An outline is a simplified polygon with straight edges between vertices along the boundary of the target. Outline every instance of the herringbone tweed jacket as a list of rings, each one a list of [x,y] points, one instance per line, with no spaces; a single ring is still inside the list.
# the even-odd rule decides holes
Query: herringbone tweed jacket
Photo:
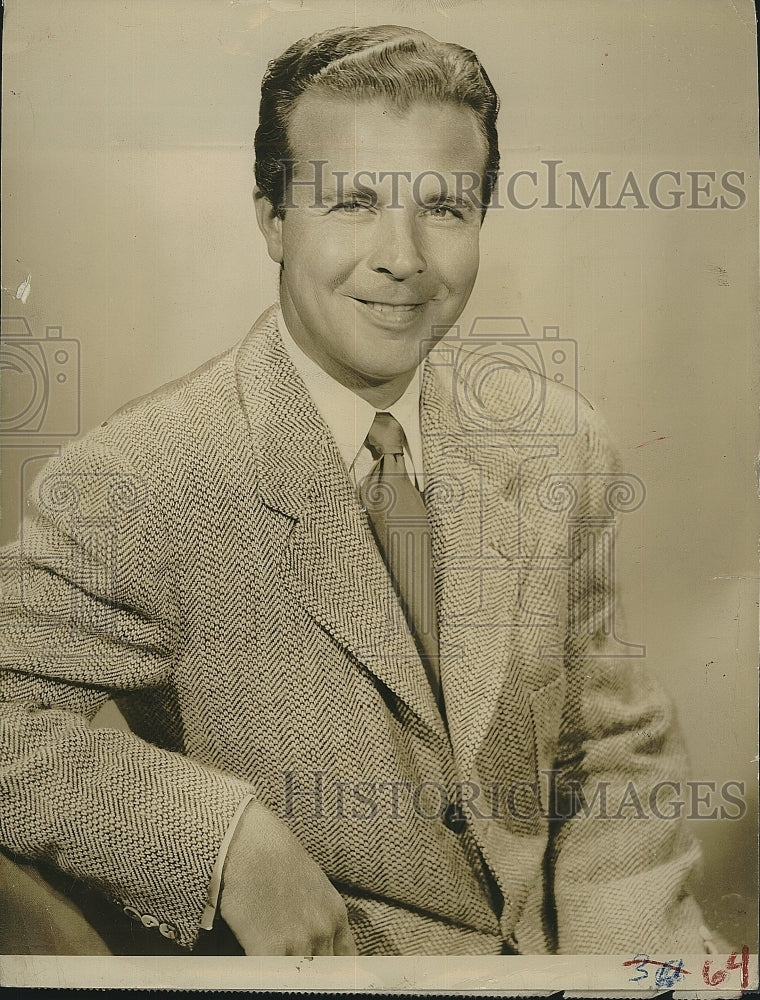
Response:
[[[613,457],[592,410],[574,394],[523,371],[469,364],[466,354],[439,348],[423,367],[422,402],[426,495],[435,558],[446,726],[439,715],[408,628],[334,442],[283,349],[274,311],[267,312],[242,344],[116,415],[49,464],[34,486],[18,547],[5,552],[0,734],[0,842],[16,854],[50,861],[193,947],[214,863],[231,816],[251,791],[285,820],[343,895],[359,950],[364,953],[635,952],[701,952],[698,909],[682,887],[698,853],[680,823],[617,808],[630,780],[645,808],[653,784],[680,776],[684,762],[666,701],[643,664],[614,634],[612,550],[615,505],[635,502],[615,481]],[[133,732],[92,728],[88,722],[109,697],[116,699]],[[588,793],[574,819],[557,819],[568,774]],[[600,816],[599,783],[614,818]]]

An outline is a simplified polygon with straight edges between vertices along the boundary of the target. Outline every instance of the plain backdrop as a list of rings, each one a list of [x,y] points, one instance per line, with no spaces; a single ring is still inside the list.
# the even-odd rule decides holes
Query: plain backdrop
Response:
[[[742,207],[707,209],[656,209],[570,209],[493,210],[483,227],[481,275],[461,324],[463,332],[477,315],[522,316],[535,338],[551,324],[578,344],[578,388],[604,414],[627,469],[647,486],[644,506],[620,521],[618,576],[628,613],[627,640],[645,644],[647,655],[678,707],[695,779],[746,781],[749,814],[742,822],[696,823],[705,845],[705,874],[700,890],[706,913],[740,947],[740,935],[756,937],[755,888],[757,733],[756,380],[757,263],[757,111],[754,10],[750,3],[719,0],[428,0],[379,0],[358,4],[332,0],[7,0],[5,15],[3,95],[3,317],[24,317],[38,342],[52,325],[79,344],[79,380],[70,366],[60,392],[78,392],[82,433],[128,400],[182,374],[240,339],[276,294],[276,274],[256,227],[251,197],[253,150],[261,77],[267,62],[296,38],[337,24],[408,23],[476,50],[502,98],[500,131],[504,171],[537,170],[545,200],[545,160],[559,160],[560,199],[568,202],[567,171],[579,171],[590,185],[598,172],[608,170],[613,193],[631,169],[643,188],[658,170],[681,171],[681,188],[688,190],[686,171],[744,172]],[[3,538],[16,535],[23,485],[57,444],[52,408],[39,434],[8,435],[3,448]],[[6,399],[18,388],[18,371],[5,370]],[[71,399],[57,398],[61,421],[70,420]],[[53,371],[55,352],[48,342],[42,349]],[[17,288],[30,275],[28,295],[17,297]],[[5,322],[6,344],[18,328]]]

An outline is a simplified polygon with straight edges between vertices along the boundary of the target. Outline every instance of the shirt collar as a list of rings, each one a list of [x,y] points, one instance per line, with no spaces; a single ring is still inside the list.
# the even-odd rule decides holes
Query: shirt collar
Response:
[[[286,325],[281,308],[277,310],[277,322],[283,345],[335,440],[347,469],[351,468],[363,445],[377,411],[372,405],[329,375],[297,345]],[[423,469],[420,418],[420,379],[415,375],[401,397],[383,412],[389,412],[399,421],[406,435],[408,454],[413,467],[411,471],[421,478]]]

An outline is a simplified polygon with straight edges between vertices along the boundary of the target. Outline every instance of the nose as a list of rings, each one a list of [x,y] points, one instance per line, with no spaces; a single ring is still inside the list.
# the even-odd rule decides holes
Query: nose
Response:
[[[373,244],[368,262],[370,267],[376,272],[387,274],[397,281],[403,281],[426,270],[426,263],[412,220],[402,208],[387,208],[378,215]]]

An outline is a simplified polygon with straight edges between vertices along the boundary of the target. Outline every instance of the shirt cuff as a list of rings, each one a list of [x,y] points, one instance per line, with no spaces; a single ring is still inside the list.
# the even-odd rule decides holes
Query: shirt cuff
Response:
[[[254,795],[247,795],[239,805],[229,824],[219,850],[209,885],[206,905],[202,915],[200,925],[201,929],[208,931],[212,930],[217,911],[221,887],[222,873],[228,850],[238,824],[247,805],[254,799]]]

